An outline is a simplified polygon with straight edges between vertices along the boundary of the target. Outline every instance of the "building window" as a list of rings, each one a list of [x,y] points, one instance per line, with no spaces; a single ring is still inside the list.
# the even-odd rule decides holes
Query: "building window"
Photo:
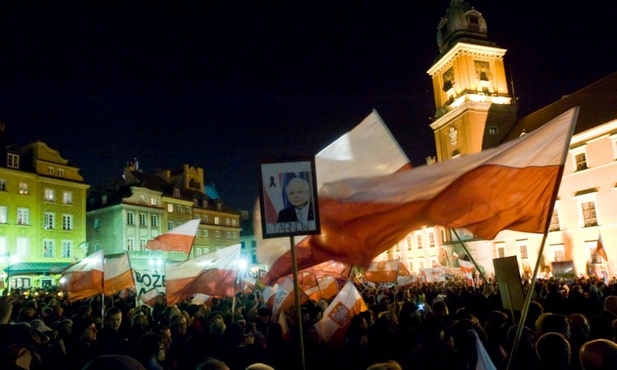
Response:
[[[231,232],[227,231],[229,232],[226,232],[226,239],[229,240],[231,239]]]
[[[551,218],[549,229],[549,231],[559,231],[560,229],[559,216],[558,208],[557,204],[556,204],[553,210],[553,212]]]
[[[139,225],[142,226],[147,226],[147,224],[146,219],[147,221],[146,214],[144,213],[139,213]]]
[[[7,224],[8,222],[8,208],[5,206],[0,206],[0,224]]]
[[[176,205],[176,212],[178,213],[182,213],[182,206],[180,205]]]
[[[169,213],[173,213],[173,204],[168,204],[167,207],[167,212]]]
[[[178,198],[180,198],[180,189],[176,188],[174,188],[173,191],[173,197]]]
[[[48,167],[48,174],[50,175],[54,175],[55,172],[53,167]]]
[[[500,258],[504,258],[505,256],[505,248],[500,246],[500,247],[497,248],[498,253],[498,257]]]
[[[586,157],[585,147],[583,149],[579,151],[574,153],[575,164],[576,166],[576,171],[580,171],[584,170],[588,168]]]
[[[55,200],[55,190],[53,189],[44,189],[44,200],[48,202],[54,202]]]
[[[19,155],[8,153],[7,156],[7,167],[12,168],[19,168]]]
[[[50,212],[45,212],[44,215],[44,229],[55,229],[55,214]]]
[[[209,235],[208,230],[203,230],[203,237],[206,237],[206,239]]]
[[[134,246],[135,240],[132,238],[128,238],[127,241],[127,251],[134,251]]]
[[[29,194],[28,183],[22,182],[20,182],[19,185],[19,194],[25,195]]]
[[[429,231],[428,235],[429,237],[429,247],[435,247],[435,240],[434,233],[433,231]]]
[[[64,191],[63,194],[63,204],[67,204],[68,205],[73,204],[73,201],[72,192],[68,191]]]
[[[232,219],[231,222],[233,227],[234,227],[238,224],[237,223],[236,219]]]
[[[139,197],[141,205],[142,204],[146,204],[146,199],[144,194],[140,194]]]
[[[146,249],[147,241],[147,239],[145,238],[140,238],[140,250],[142,250],[142,251]]]
[[[130,225],[134,225],[135,223],[134,216],[134,212],[127,212],[127,224]]]
[[[0,179],[0,191],[4,191],[8,190],[6,188],[7,182],[6,184],[6,179]]]
[[[232,239],[236,240],[237,238],[237,233],[236,232],[232,232]]]
[[[558,244],[560,245],[553,245],[552,247],[553,261],[556,262],[561,262],[565,261],[564,254],[564,248],[563,244]]]
[[[203,248],[203,253],[205,254],[209,253],[209,248],[205,247],[207,248]]]
[[[159,224],[158,219],[158,215],[151,215],[151,226],[154,227],[158,227]]]
[[[417,233],[416,236],[417,247],[418,249],[422,249],[422,235],[419,233]]]
[[[191,214],[191,212],[190,207],[185,207],[185,214]]]
[[[17,224],[20,225],[29,225],[29,209],[23,208],[18,208],[17,211]]]
[[[157,206],[158,204],[158,199],[155,197],[151,197],[150,200],[150,205],[153,206]]]
[[[174,222],[172,221],[168,221],[167,226],[168,231],[173,229],[174,227]]]
[[[215,237],[217,240],[220,239],[221,236],[220,231],[215,231]]]
[[[43,243],[43,257],[46,258],[53,258],[54,256],[54,241],[52,240],[44,240]]]
[[[177,221],[176,223],[177,227],[179,227],[184,223],[181,221]]]
[[[65,230],[73,230],[73,216],[71,215],[66,214],[62,216],[62,229]]]
[[[204,223],[208,223],[209,222],[209,218],[208,215],[204,215],[203,217],[203,221]]]
[[[231,224],[231,220],[227,218],[226,217],[225,222],[226,226],[230,226]]]
[[[528,251],[526,242],[520,242],[519,244],[519,248],[521,259],[528,259]]]
[[[65,240],[63,241],[62,242],[62,253],[61,257],[65,258],[69,258],[72,257],[72,241],[69,241]]]
[[[411,235],[407,235],[406,238],[407,250],[412,250],[412,240]]]
[[[64,177],[64,170],[62,169],[58,169],[57,172],[57,176],[60,177]]]
[[[489,135],[494,136],[498,135],[499,134],[498,127],[496,126],[488,126],[488,131]]]
[[[220,219],[219,217],[215,217],[214,222],[215,225],[219,225],[220,223]]]
[[[583,227],[588,227],[597,226],[598,224],[596,209],[595,199],[585,198],[587,199],[580,199],[579,201],[581,214],[583,222]]]
[[[16,241],[17,242],[16,255],[16,256],[21,257],[25,257],[29,255],[29,239],[26,237],[18,237]]]

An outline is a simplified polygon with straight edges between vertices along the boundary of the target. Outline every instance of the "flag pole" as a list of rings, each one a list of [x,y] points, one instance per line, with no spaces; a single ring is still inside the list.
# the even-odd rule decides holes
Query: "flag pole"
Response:
[[[544,232],[533,273],[528,289],[523,307],[517,328],[516,334],[507,365],[506,370],[510,370],[513,364],[513,360],[517,353],[520,340],[527,316],[532,297],[535,290],[535,284],[537,279],[537,275],[539,270],[550,225],[555,203],[563,176],[565,164],[569,151],[571,139],[574,132],[576,122],[580,108],[576,108],[576,111],[573,117],[573,122],[570,126],[570,130],[562,152],[561,165],[558,171],[549,206],[547,209]]]
[[[462,246],[466,253],[469,257],[484,281],[488,282],[484,274],[480,269],[479,266],[471,254],[468,250],[465,244],[461,239],[459,235],[456,231],[455,229],[451,229]]]
[[[298,332],[300,351],[301,369],[305,370],[305,362],[304,345],[302,325],[302,311],[301,313],[298,279],[298,269],[296,257],[296,251],[295,240],[294,236],[290,236],[290,242],[292,262],[293,271],[294,291],[294,299],[295,307],[297,314],[297,322]]]

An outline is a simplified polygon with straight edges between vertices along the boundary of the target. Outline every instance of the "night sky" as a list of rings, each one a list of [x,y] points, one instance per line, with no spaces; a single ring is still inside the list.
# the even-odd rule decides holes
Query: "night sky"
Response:
[[[184,163],[204,167],[207,183],[214,183],[223,200],[233,208],[250,210],[257,196],[257,171],[259,159],[314,155],[376,109],[415,166],[423,164],[427,155],[436,155],[429,122],[434,112],[430,79],[426,72],[438,55],[435,29],[451,0],[205,1],[187,2],[175,1],[73,2],[0,1],[0,119],[6,121],[10,142],[22,145],[41,140],[79,167],[87,183],[98,186],[119,177],[127,160],[136,157],[144,171],[179,168]],[[505,57],[507,75],[513,80],[522,115],[528,114],[617,70],[616,27],[613,1],[590,1],[573,6],[561,1],[468,1],[486,17],[489,39],[508,50]]]

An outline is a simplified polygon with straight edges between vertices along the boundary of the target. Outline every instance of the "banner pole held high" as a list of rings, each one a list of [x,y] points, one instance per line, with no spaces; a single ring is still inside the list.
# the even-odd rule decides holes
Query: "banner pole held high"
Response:
[[[296,257],[296,251],[295,240],[294,236],[290,236],[290,243],[292,262],[293,271],[294,293],[294,297],[295,309],[297,313],[297,317],[296,320],[297,322],[301,361],[301,369],[305,370],[305,364],[304,343],[302,325],[302,315],[300,303],[300,294],[298,282],[298,269]]]

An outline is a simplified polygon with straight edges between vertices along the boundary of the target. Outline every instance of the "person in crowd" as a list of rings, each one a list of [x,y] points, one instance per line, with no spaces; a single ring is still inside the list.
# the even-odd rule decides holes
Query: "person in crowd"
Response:
[[[133,358],[127,355],[103,355],[95,358],[87,363],[82,369],[83,370],[146,370],[143,365]]]
[[[97,329],[92,318],[84,316],[77,317],[73,320],[72,331],[72,341],[67,347],[67,355],[70,370],[81,370],[84,365],[100,355],[100,352],[96,342],[97,338]]]
[[[590,318],[590,331],[589,338],[590,340],[597,339],[603,339],[612,340],[613,337],[612,322],[617,319],[617,295],[610,295],[605,297],[603,305],[603,310],[598,314]]]
[[[123,319],[122,312],[119,308],[113,307],[106,310],[104,321],[104,325],[102,329],[98,331],[97,336],[98,347],[101,355],[114,354],[128,354],[129,350],[128,347],[128,340],[124,334],[120,331],[121,325]]]
[[[165,344],[165,340],[160,334],[154,333],[146,333],[138,340],[135,352],[135,358],[148,370],[165,370],[164,365],[166,359],[167,347]]]
[[[13,370],[17,370],[30,369],[40,362],[40,353],[45,349],[45,344],[49,342],[49,337],[28,326],[20,324],[0,324],[0,369]]]
[[[611,341],[606,339],[595,339],[587,342],[581,347],[579,355],[581,366],[583,370],[602,370],[617,369],[617,343]]]
[[[207,358],[207,359],[199,364],[196,368],[196,370],[230,370],[226,363],[222,361],[215,358]]]
[[[547,332],[539,337],[536,344],[536,348],[540,362],[539,370],[569,370],[571,363],[571,347],[567,339],[563,334],[556,332]]]

